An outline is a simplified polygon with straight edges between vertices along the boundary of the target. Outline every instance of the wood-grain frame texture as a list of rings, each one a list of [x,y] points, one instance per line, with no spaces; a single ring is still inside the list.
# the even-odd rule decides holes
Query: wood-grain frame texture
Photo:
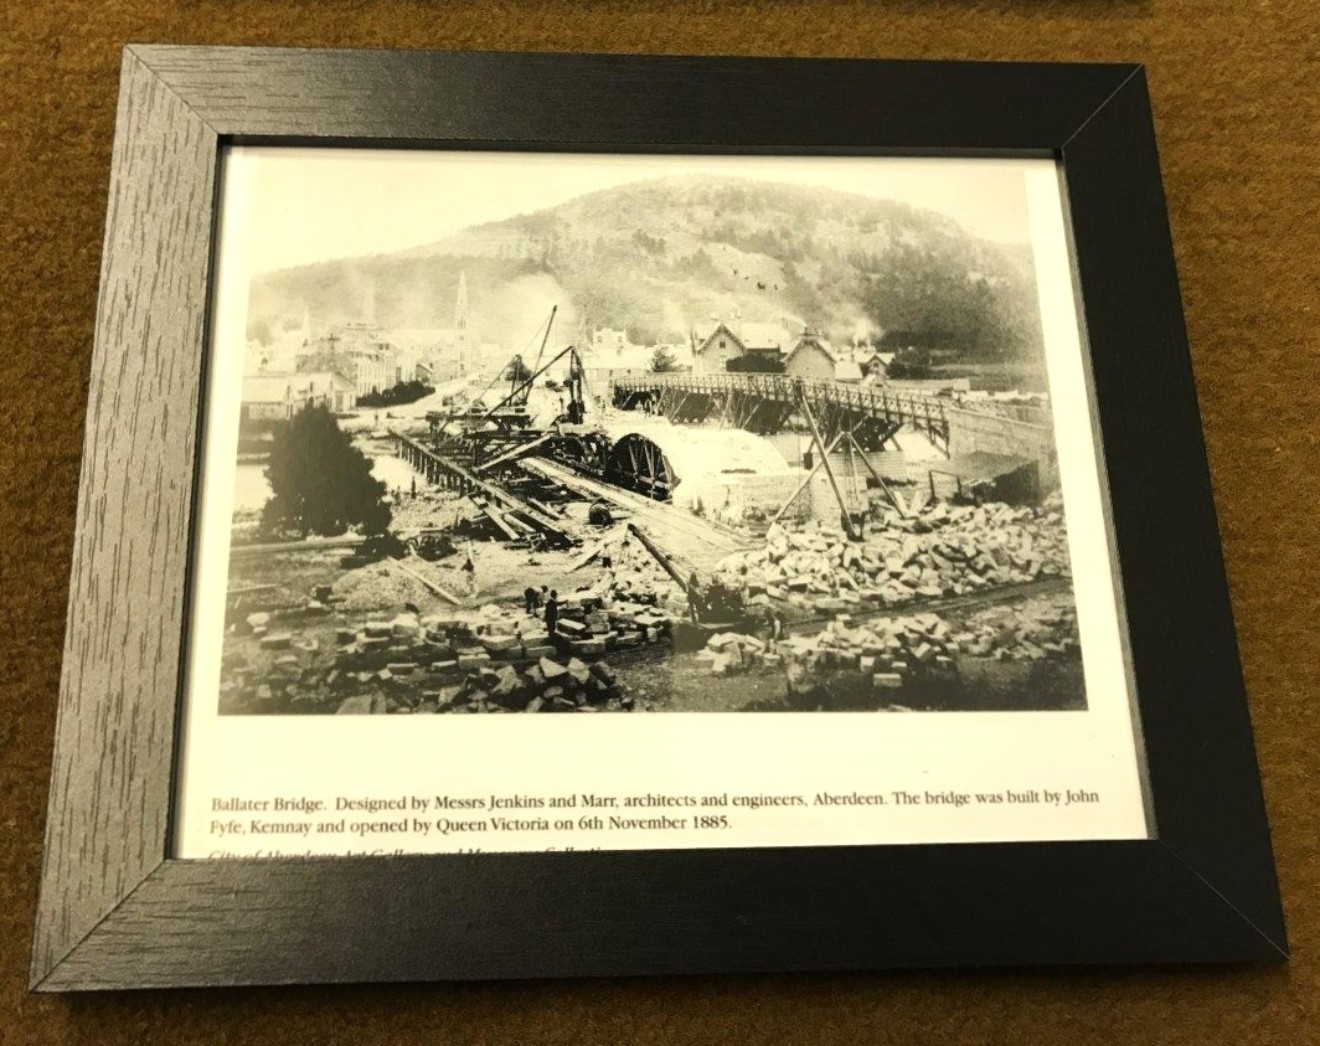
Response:
[[[870,968],[903,966],[1280,959],[1287,951],[1210,493],[1143,72],[1135,66],[553,56],[133,46],[124,56],[80,492],[41,898],[34,940],[32,987],[43,990],[227,984]],[[584,150],[1056,155],[1064,172],[1158,837],[1140,842],[481,855],[296,860],[180,861],[169,858],[169,826],[184,660],[219,155],[225,141]]]

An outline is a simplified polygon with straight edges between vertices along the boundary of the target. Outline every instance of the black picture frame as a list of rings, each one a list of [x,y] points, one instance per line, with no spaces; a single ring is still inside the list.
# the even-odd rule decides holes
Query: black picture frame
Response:
[[[545,977],[985,965],[1282,960],[1287,947],[1200,430],[1144,73],[1138,65],[954,63],[133,46],[124,51],[42,883],[30,983],[38,991],[259,983]],[[183,679],[221,149],[227,142],[576,150],[1057,156],[1065,185],[1146,760],[1154,837],[1144,841],[183,861],[171,859],[170,824]]]

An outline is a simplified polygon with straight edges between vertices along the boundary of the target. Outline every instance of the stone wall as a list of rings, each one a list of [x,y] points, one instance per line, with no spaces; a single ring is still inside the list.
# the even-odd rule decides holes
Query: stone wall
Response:
[[[957,457],[977,451],[1026,458],[1038,463],[1042,494],[1058,486],[1058,464],[1052,427],[950,407],[946,412],[949,423],[949,447],[951,457]]]

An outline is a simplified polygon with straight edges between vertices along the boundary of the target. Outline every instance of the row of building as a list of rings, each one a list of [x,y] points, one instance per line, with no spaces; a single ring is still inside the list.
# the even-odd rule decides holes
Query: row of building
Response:
[[[286,420],[308,406],[320,406],[337,413],[351,410],[356,405],[357,395],[351,382],[335,371],[318,372],[266,373],[248,374],[243,377],[241,408],[241,420],[246,423]]]
[[[584,358],[587,369],[617,374],[638,373],[654,370],[658,351],[672,368],[697,374],[730,373],[780,373],[811,380],[829,380],[853,383],[884,380],[895,354],[861,341],[838,347],[821,333],[805,326],[792,336],[784,325],[743,322],[737,318],[730,320],[716,320],[702,328],[694,329],[688,343],[641,346],[630,343],[626,331],[607,328],[594,329]]]
[[[400,384],[417,380],[430,386],[459,378],[477,369],[483,351],[474,344],[469,325],[467,285],[464,273],[458,283],[453,326],[446,328],[385,328],[375,322],[370,308],[365,322],[335,323],[316,329],[305,309],[302,327],[279,333],[270,344],[249,344],[244,378],[242,416],[246,421],[287,419],[308,405],[323,405],[336,412],[352,410],[360,397],[377,395]]]

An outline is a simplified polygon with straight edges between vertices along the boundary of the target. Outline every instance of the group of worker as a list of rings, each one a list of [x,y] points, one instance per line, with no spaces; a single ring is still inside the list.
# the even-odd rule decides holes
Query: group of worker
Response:
[[[559,603],[557,590],[550,590],[547,585],[542,585],[539,591],[530,585],[524,591],[525,610],[529,616],[541,616],[541,609],[548,634],[556,634],[559,611]]]

